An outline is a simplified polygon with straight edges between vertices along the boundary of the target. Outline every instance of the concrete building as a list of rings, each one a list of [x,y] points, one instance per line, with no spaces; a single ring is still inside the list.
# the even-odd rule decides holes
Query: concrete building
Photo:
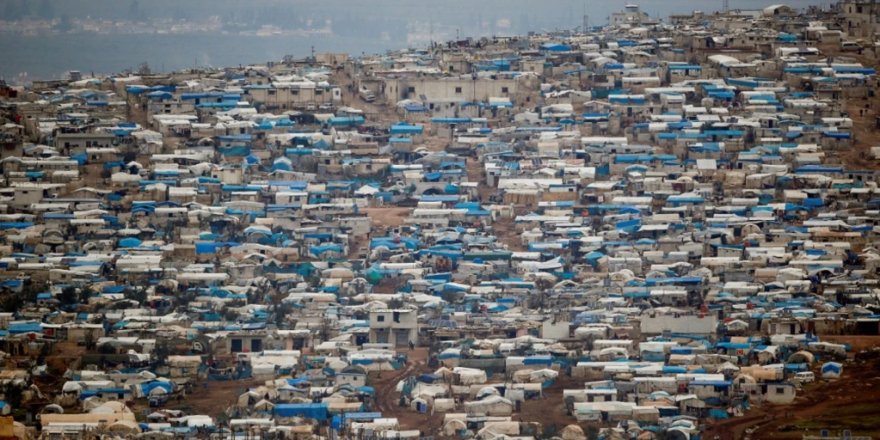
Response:
[[[839,19],[842,29],[848,34],[850,38],[860,38],[871,39],[880,34],[880,1],[874,0],[848,0],[843,2],[839,5],[840,11]]]
[[[391,344],[398,347],[407,345],[411,342],[418,343],[418,322],[416,310],[400,309],[383,310],[373,311],[370,314],[370,328],[369,339],[370,343],[384,343]]]

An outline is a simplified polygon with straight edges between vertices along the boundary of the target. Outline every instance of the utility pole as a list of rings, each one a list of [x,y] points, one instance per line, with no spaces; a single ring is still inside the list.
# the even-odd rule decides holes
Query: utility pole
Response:
[[[586,0],[585,0],[583,4],[583,16],[582,31],[585,35],[588,31],[589,21],[589,17],[587,14],[587,4]]]
[[[726,14],[729,12],[729,0],[723,0],[722,7],[723,12]]]

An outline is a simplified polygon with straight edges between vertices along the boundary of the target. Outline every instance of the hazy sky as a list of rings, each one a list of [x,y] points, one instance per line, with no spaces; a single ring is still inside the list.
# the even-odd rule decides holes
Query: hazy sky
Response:
[[[423,45],[432,39],[443,40],[464,36],[504,35],[572,28],[581,24],[585,11],[591,25],[604,24],[611,13],[632,2],[639,4],[649,15],[661,17],[699,9],[707,12],[721,9],[721,0],[695,2],[691,0],[638,1],[634,0],[385,0],[247,0],[0,0],[0,21],[0,41],[0,53],[4,54],[0,75],[8,79],[22,78],[25,71],[29,78],[56,77],[70,69],[110,73],[147,62],[155,69],[179,69],[197,64],[217,66],[279,59],[286,54],[304,56],[313,48],[318,51],[343,51],[356,54]],[[774,1],[730,0],[730,8],[750,9],[764,7]],[[829,3],[806,0],[786,2],[796,8]]]

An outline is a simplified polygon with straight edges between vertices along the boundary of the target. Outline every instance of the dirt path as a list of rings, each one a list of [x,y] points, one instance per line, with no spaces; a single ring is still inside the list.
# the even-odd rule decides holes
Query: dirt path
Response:
[[[522,242],[522,238],[519,231],[517,231],[514,218],[500,217],[493,222],[492,227],[493,234],[497,237],[499,242],[507,245],[509,250],[517,252],[526,250],[526,248]]]
[[[824,381],[810,385],[801,390],[795,402],[790,405],[762,405],[753,407],[745,416],[712,423],[702,438],[728,440],[749,439],[799,439],[807,432],[817,435],[820,430],[827,429],[833,432],[848,429],[856,435],[880,436],[880,356],[867,362],[846,364],[841,378],[835,381]]]
[[[519,413],[514,414],[515,420],[540,422],[545,433],[552,432],[558,432],[568,425],[578,423],[574,416],[567,414],[562,392],[566,389],[582,389],[584,381],[561,374],[553,385],[543,390],[543,397],[539,399],[524,400]],[[582,429],[587,425],[581,425]]]
[[[170,400],[164,407],[171,409],[183,409],[188,411],[192,414],[204,414],[217,417],[225,413],[228,408],[236,404],[239,396],[249,389],[263,385],[264,381],[252,380],[216,381],[205,380],[193,388],[193,392],[185,397],[182,401]]]
[[[384,417],[390,417],[397,418],[400,425],[400,430],[420,430],[424,436],[435,433],[441,426],[443,417],[442,413],[428,414],[420,414],[407,407],[399,407],[400,394],[396,391],[396,387],[399,382],[410,376],[431,372],[427,365],[427,348],[420,347],[408,352],[408,358],[406,366],[400,370],[387,372],[380,372],[376,377],[371,379],[376,392],[376,410],[382,413]]]
[[[370,217],[373,226],[380,229],[376,231],[378,233],[382,228],[399,226],[403,224],[406,218],[411,212],[411,208],[388,206],[390,207],[380,207],[364,208],[360,211],[369,217]]]

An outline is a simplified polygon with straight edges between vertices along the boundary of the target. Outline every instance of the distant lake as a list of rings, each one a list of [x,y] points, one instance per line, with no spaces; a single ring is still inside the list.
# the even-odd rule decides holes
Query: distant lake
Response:
[[[460,36],[510,35],[572,28],[581,24],[585,5],[591,26],[606,23],[609,15],[631,2],[639,4],[650,16],[665,18],[674,13],[688,13],[696,9],[709,13],[721,8],[722,0],[695,2],[691,0],[586,0],[341,0],[326,0],[317,3],[294,0],[259,0],[297,13],[333,21],[333,35],[326,37],[301,37],[277,35],[263,37],[228,34],[155,34],[115,35],[87,33],[39,36],[23,36],[0,32],[0,77],[14,81],[20,73],[27,72],[29,79],[58,78],[70,70],[108,74],[131,68],[135,69],[146,61],[154,71],[171,71],[196,65],[220,67],[279,60],[285,55],[307,56],[314,45],[315,52],[345,52],[356,55],[423,45],[429,40],[444,41]],[[100,15],[100,10],[92,11],[101,0],[66,0],[56,4],[77,7],[82,14]],[[773,0],[729,0],[731,9],[757,9],[772,4]],[[792,0],[784,3],[796,8],[805,8],[810,5],[830,5],[830,1]],[[202,0],[175,0],[186,12],[204,6]],[[249,3],[211,0],[234,10],[247,9]]]
[[[307,38],[287,36],[270,36],[266,37],[231,35],[161,35],[155,34],[131,35],[72,34],[74,35],[14,36],[4,35],[0,40],[0,52],[2,56],[0,63],[0,78],[13,79],[23,72],[27,72],[30,79],[59,78],[67,71],[77,70],[87,73],[114,73],[130,68],[136,69],[142,62],[147,62],[154,71],[183,69],[194,65],[220,67],[279,60],[287,54],[302,57],[310,54],[313,44],[317,51],[347,52],[354,53],[382,51],[387,43],[353,38],[334,37],[330,38]]]

